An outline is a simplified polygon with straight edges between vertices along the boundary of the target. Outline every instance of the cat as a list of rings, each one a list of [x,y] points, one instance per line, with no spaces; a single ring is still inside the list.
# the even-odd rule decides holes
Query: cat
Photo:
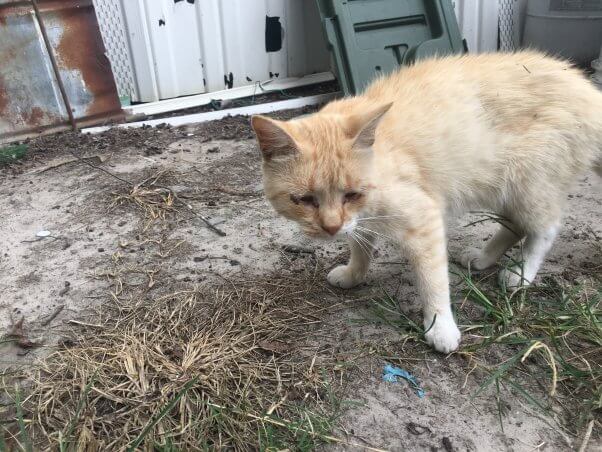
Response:
[[[591,167],[602,177],[602,93],[568,62],[531,51],[440,57],[425,60],[374,81],[361,95],[333,101],[314,114],[284,122],[256,115],[251,120],[263,158],[264,191],[277,213],[298,223],[307,236],[326,238],[348,237],[351,255],[348,264],[334,268],[326,277],[330,284],[347,289],[364,282],[374,245],[377,238],[390,238],[398,242],[413,267],[422,304],[426,341],[439,352],[448,353],[458,349],[461,335],[451,311],[445,224],[447,217],[473,209],[489,210],[505,219],[483,249],[469,248],[459,257],[462,264],[478,270],[493,266],[504,253],[523,238],[522,265],[500,270],[500,284],[511,289],[532,283],[560,228],[562,211],[571,185]]]

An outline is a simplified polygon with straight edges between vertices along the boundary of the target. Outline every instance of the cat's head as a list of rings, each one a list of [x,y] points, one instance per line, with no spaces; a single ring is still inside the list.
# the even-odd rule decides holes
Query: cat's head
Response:
[[[358,216],[367,207],[374,184],[372,167],[373,153],[372,147],[377,126],[382,116],[389,110],[391,103],[359,114],[347,115],[322,112],[285,122],[254,115],[252,122],[263,158],[264,189],[266,196],[278,213],[298,223],[303,231],[310,236],[326,238],[352,232],[356,225]]]

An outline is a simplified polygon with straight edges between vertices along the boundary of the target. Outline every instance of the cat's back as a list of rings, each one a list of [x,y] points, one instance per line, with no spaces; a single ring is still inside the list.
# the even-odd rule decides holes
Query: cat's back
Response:
[[[472,88],[476,94],[489,90],[494,90],[497,98],[511,93],[498,91],[512,88],[512,92],[523,91],[531,92],[536,91],[542,92],[569,83],[575,88],[579,87],[591,92],[596,89],[586,79],[582,72],[572,66],[570,62],[552,57],[536,51],[520,51],[511,53],[498,52],[469,55],[454,55],[420,61],[376,80],[369,86],[364,95],[370,98],[376,98],[388,96],[411,95],[412,91],[424,95],[427,90],[434,94],[446,91],[448,97],[457,97],[458,88]]]
[[[541,114],[552,119],[555,113],[559,115],[558,120],[566,120],[568,116],[577,116],[582,119],[588,117],[594,121],[602,116],[602,92],[598,91],[582,72],[567,61],[551,57],[535,51],[522,51],[513,53],[491,53],[435,58],[419,62],[375,81],[365,92],[364,98],[380,102],[392,99],[406,111],[416,114],[421,110],[446,114],[466,113],[486,116],[502,127],[509,126],[502,121],[522,122],[535,119]]]
[[[559,185],[566,185],[578,173],[590,167],[602,151],[602,95],[582,73],[568,62],[531,51],[497,53],[436,58],[417,63],[376,81],[355,102],[380,104],[393,101],[393,106],[377,130],[376,148],[384,167],[404,167],[409,156],[442,192],[451,193],[452,197],[461,198],[467,187],[498,186],[518,174],[529,174],[531,178],[556,179]]]

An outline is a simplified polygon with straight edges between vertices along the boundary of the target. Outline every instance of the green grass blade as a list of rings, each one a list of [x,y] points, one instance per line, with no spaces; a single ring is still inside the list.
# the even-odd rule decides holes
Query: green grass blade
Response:
[[[519,384],[510,378],[506,378],[505,381],[509,384],[519,393],[530,403],[545,412],[547,409],[543,404],[536,399],[530,394]]]
[[[503,411],[501,403],[501,394],[499,380],[498,378],[496,381],[496,397],[497,413],[500,426],[502,433],[504,433],[503,416]]]
[[[500,378],[506,374],[521,358],[528,349],[530,345],[525,347],[518,353],[511,358],[502,365],[486,380],[482,383],[473,396],[473,398],[477,396],[487,387],[492,383]]]
[[[175,397],[166,404],[149,422],[144,428],[139,435],[128,447],[128,452],[134,451],[144,440],[148,434],[155,426],[180,400],[190,389],[197,381],[197,376],[185,384],[184,387],[177,393]]]
[[[19,429],[19,434],[24,448],[26,452],[32,452],[33,450],[30,438],[25,426],[20,392],[19,387],[15,385],[15,403],[17,414],[17,418]]]
[[[78,403],[74,417],[70,421],[68,425],[67,430],[63,435],[62,431],[60,434],[59,447],[60,452],[65,452],[68,448],[71,441],[71,437],[76,425],[79,420],[82,411],[86,403],[88,395],[94,383],[96,378],[96,374],[94,374],[86,385]]]
[[[15,161],[24,157],[26,153],[28,148],[26,144],[20,144],[22,145],[17,145],[5,147],[0,149],[0,164],[6,164],[11,163]]]
[[[5,452],[8,450],[6,444],[4,437],[4,429],[0,430],[0,452]]]

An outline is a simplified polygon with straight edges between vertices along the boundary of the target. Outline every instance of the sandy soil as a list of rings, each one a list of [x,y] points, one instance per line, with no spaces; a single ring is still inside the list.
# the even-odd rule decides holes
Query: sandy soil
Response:
[[[0,173],[0,230],[4,233],[0,258],[0,334],[10,332],[23,318],[23,329],[31,344],[0,344],[0,367],[23,364],[43,355],[67,336],[72,322],[88,322],[86,315],[111,288],[102,273],[115,253],[130,254],[132,259],[147,263],[164,247],[179,246],[168,269],[176,281],[191,282],[213,280],[232,273],[264,273],[284,266],[321,264],[328,268],[346,259],[345,243],[312,243],[298,233],[295,226],[276,216],[261,195],[260,160],[246,123],[236,119],[217,125],[181,129],[144,130],[85,137],[69,134],[38,140],[30,145],[38,151],[37,157]],[[569,450],[575,442],[554,421],[534,411],[520,398],[507,394],[508,413],[502,430],[491,391],[472,397],[484,376],[474,374],[467,377],[468,365],[458,354],[447,358],[424,348],[413,349],[406,368],[418,377],[428,393],[422,400],[406,385],[382,381],[383,359],[366,355],[352,372],[346,390],[346,399],[356,402],[346,411],[337,434],[354,443],[389,450],[459,450],[498,451]],[[349,294],[338,292],[339,301],[358,299],[333,318],[326,319],[323,328],[336,332],[335,339],[343,350],[386,344],[402,356],[406,347],[395,330],[369,320],[367,299],[385,287],[393,287],[408,314],[418,319],[419,312],[408,264],[390,246],[381,245],[367,284]],[[542,271],[572,281],[599,270],[602,260],[602,195],[599,182],[592,176],[582,179],[572,195],[563,230]],[[134,184],[159,174],[161,185],[168,186],[196,212],[227,234],[223,238],[208,229],[196,215],[184,215],[171,230],[160,231],[162,245],[139,241],[136,232],[141,227],[139,216],[132,213],[132,207],[113,203],[128,190],[123,182],[77,160],[68,151],[91,158],[90,163]],[[468,244],[481,243],[494,230],[491,224],[466,228],[467,217],[450,226],[450,252],[452,257]],[[50,237],[37,238],[38,231],[49,231]],[[592,441],[591,451],[601,446]],[[324,346],[316,337],[315,346]]]

